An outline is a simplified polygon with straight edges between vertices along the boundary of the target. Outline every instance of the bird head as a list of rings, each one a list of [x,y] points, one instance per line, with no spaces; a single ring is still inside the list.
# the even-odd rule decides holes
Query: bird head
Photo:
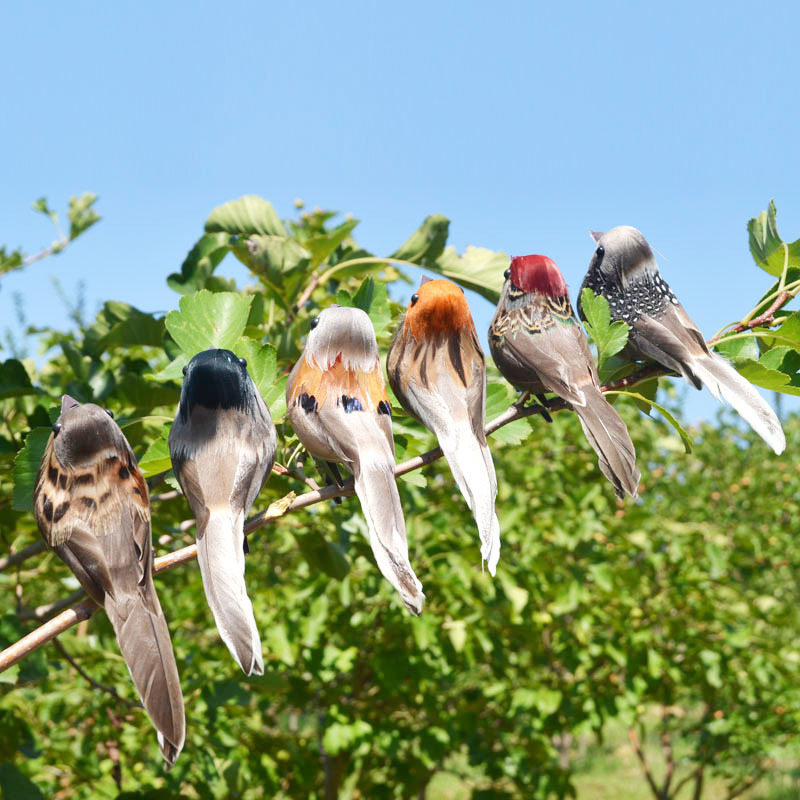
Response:
[[[533,254],[532,255],[513,257],[510,266],[504,273],[506,279],[499,303],[509,309],[527,306],[538,295],[561,298],[569,293],[562,274],[553,260],[543,255]]]
[[[371,320],[363,310],[351,307],[332,306],[323,310],[312,322],[305,349],[305,360],[311,365],[324,371],[340,361],[346,369],[358,369],[369,373],[378,366],[378,351],[375,333]]]
[[[631,226],[617,226],[605,233],[591,231],[591,235],[597,245],[590,264],[590,271],[598,270],[608,280],[612,280],[621,286],[631,280],[644,274],[649,276],[655,274],[658,269],[653,253],[645,238],[638,229]]]
[[[403,331],[405,335],[409,334],[419,341],[425,338],[432,338],[457,333],[466,326],[474,326],[467,301],[461,288],[451,281],[442,279],[423,279],[418,291],[412,295],[403,323]]]
[[[91,462],[99,450],[116,446],[123,435],[114,420],[112,412],[92,403],[81,404],[69,395],[62,396],[61,413],[53,427],[53,444],[57,458],[63,465],[81,466]]]
[[[255,389],[246,369],[247,363],[244,358],[238,358],[231,350],[221,349],[209,349],[196,354],[184,369],[184,380],[181,393],[180,406],[181,416],[185,423],[195,406],[199,405],[209,409],[225,409],[236,408],[246,411],[252,407]]]

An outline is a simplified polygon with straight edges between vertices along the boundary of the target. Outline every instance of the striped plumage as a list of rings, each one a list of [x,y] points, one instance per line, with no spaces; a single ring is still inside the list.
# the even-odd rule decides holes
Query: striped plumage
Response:
[[[701,332],[689,317],[668,285],[662,278],[650,246],[639,230],[629,226],[618,226],[605,233],[591,232],[597,245],[583,284],[608,300],[612,320],[623,320],[631,327],[625,354],[632,359],[650,359],[681,375],[698,390],[704,384],[717,399],[724,398],[777,453],[784,452],[785,437],[777,416],[752,385],[736,371],[724,357],[710,351]]]
[[[474,516],[482,543],[481,552],[491,574],[495,574],[500,548],[500,530],[495,508],[497,482],[493,463],[484,432],[486,389],[486,372],[484,359],[466,299],[458,285],[446,280],[424,280],[411,302],[392,342],[387,357],[387,371],[393,391],[405,409],[435,434],[461,492]]]
[[[287,387],[288,416],[302,443],[317,458],[346,464],[353,471],[355,488],[368,524],[371,548],[381,571],[397,590],[409,610],[420,614],[424,598],[422,587],[409,562],[404,518],[394,475],[395,462],[391,423],[391,410],[381,370],[374,330],[368,316],[359,309],[334,306],[325,310],[313,321],[304,352],[290,375]]]
[[[583,332],[572,308],[564,279],[554,262],[545,256],[533,255],[513,258],[489,332],[490,348],[498,369],[518,390],[538,394],[553,392],[568,402],[577,414],[589,442],[597,453],[600,467],[621,498],[626,493],[636,496],[640,474],[635,462],[635,450],[623,421],[601,393],[596,367]]]
[[[71,569],[89,596],[105,609],[136,688],[157,732],[160,749],[169,767],[173,765],[185,742],[184,704],[169,632],[152,579],[153,554],[148,490],[126,438],[107,412],[93,404],[81,404],[64,394],[61,411],[46,448],[34,488],[34,512],[45,541]]]

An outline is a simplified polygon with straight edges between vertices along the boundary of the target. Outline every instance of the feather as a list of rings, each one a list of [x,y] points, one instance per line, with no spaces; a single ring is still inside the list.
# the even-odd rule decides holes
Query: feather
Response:
[[[176,476],[196,518],[198,557],[206,598],[223,641],[245,674],[263,674],[262,647],[251,601],[248,596],[244,575],[246,539],[243,532],[244,519],[270,473],[276,448],[276,432],[267,408],[241,360],[228,350],[207,350],[195,356],[187,367],[180,404],[169,438],[170,451]]]
[[[184,704],[170,637],[152,578],[153,555],[148,492],[125,436],[105,412],[94,404],[81,405],[67,396],[62,400],[62,412],[47,445],[34,490],[34,513],[45,540],[73,571],[90,596],[105,608],[136,689],[157,731],[159,745],[169,768],[173,765],[185,742]]]
[[[493,463],[484,432],[486,373],[484,360],[467,302],[461,290],[449,280],[434,280],[423,283],[408,309],[387,354],[387,372],[395,395],[406,410],[435,434],[457,484],[475,519],[481,541],[481,555],[493,576],[496,572],[500,548],[500,528],[495,509],[497,482]]]
[[[345,463],[353,472],[356,492],[367,522],[371,547],[380,571],[394,587],[411,613],[420,614],[424,599],[423,589],[409,562],[404,516],[394,476],[395,463],[391,424],[391,410],[381,372],[374,330],[368,316],[360,309],[332,307],[323,311],[313,324],[304,353],[290,374],[287,389],[288,416],[301,442],[317,458]]]

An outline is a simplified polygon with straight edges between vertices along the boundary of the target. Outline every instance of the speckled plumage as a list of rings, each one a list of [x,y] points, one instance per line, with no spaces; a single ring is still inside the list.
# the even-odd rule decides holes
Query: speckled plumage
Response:
[[[701,332],[688,315],[667,283],[662,278],[650,246],[639,230],[629,226],[618,226],[605,233],[591,233],[597,245],[582,287],[587,287],[608,300],[612,321],[622,320],[630,326],[628,342],[623,353],[634,360],[652,360],[681,375],[698,390],[704,383],[717,399],[724,397],[767,443],[779,454],[785,447],[785,438],[777,416],[749,382],[738,374],[726,359],[710,351]]]

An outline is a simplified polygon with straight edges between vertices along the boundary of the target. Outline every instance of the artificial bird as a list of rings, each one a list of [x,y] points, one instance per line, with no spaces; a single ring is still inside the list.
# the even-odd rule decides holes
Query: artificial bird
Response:
[[[528,255],[512,259],[489,332],[490,349],[498,369],[518,390],[537,395],[552,392],[567,401],[577,414],[587,439],[597,453],[600,468],[621,498],[626,493],[635,497],[640,476],[635,460],[635,449],[623,421],[601,393],[597,370],[585,336],[571,305],[565,281],[554,261],[544,255]]]
[[[243,528],[245,517],[270,473],[276,449],[276,431],[267,407],[247,371],[246,360],[225,349],[211,349],[196,354],[185,368],[180,403],[169,437],[170,454],[176,476],[196,519],[198,560],[206,596],[222,639],[245,674],[264,674],[262,646],[244,578],[245,558],[248,548]]]
[[[704,384],[716,399],[724,398],[778,455],[785,449],[785,436],[777,416],[748,380],[742,377],[724,357],[710,351],[701,332],[689,317],[668,285],[663,279],[650,246],[639,230],[629,226],[617,226],[606,233],[590,232],[596,245],[582,288],[587,287],[608,300],[612,321],[621,320],[629,325],[628,343],[624,353],[632,359],[652,360],[681,375],[698,390]]]
[[[390,385],[405,410],[435,434],[461,492],[474,516],[482,543],[481,552],[491,574],[495,575],[500,549],[500,530],[495,508],[497,482],[492,457],[487,444],[484,428],[486,393],[486,371],[484,359],[468,304],[462,290],[452,281],[423,279],[420,289],[414,294],[389,349],[386,362]]]
[[[312,322],[304,352],[290,374],[287,389],[288,416],[301,442],[314,456],[329,461],[343,463],[353,471],[355,492],[359,499],[367,522],[373,554],[382,573],[396,589],[410,612],[420,614],[424,598],[422,587],[409,562],[404,518],[394,475],[395,461],[391,422],[391,410],[381,370],[375,333],[371,321],[365,312],[356,308],[334,306],[324,310]]]
[[[34,514],[45,541],[70,568],[90,597],[106,611],[137,692],[157,732],[159,746],[169,768],[173,765],[185,742],[184,704],[170,636],[153,581],[153,556],[149,492],[128,442],[109,412],[91,403],[83,404],[64,394],[59,415],[47,444],[34,487]]]

